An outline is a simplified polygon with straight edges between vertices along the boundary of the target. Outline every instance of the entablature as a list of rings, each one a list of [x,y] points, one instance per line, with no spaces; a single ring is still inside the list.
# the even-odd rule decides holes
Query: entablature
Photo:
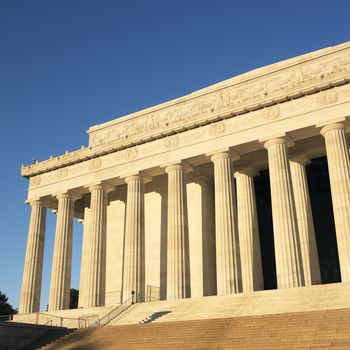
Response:
[[[350,114],[350,83],[284,103],[254,111],[247,114],[215,122],[189,130],[111,153],[34,176],[30,178],[30,182],[28,198],[34,198],[65,190],[80,189],[84,194],[84,186],[95,181],[109,181],[114,186],[118,186],[124,183],[122,178],[131,173],[142,171],[152,177],[160,175],[164,170],[159,167],[163,164],[186,159],[191,165],[196,166],[211,162],[204,155],[226,147],[230,147],[240,154],[243,162],[249,159],[248,154],[262,154],[261,160],[258,156],[250,158],[255,167],[262,169],[266,163],[265,152],[259,140],[271,138],[277,135],[286,134],[294,140],[297,146],[302,142],[311,157],[321,156],[324,151],[324,143],[317,127],[320,123],[330,123],[336,120],[346,120]],[[319,138],[317,142],[307,143],[312,138]],[[311,151],[316,147],[318,151]]]
[[[221,120],[235,119],[242,116],[247,116],[256,111],[262,111],[270,120],[277,119],[281,109],[289,100],[304,101],[303,96],[317,94],[324,89],[330,92],[324,95],[327,100],[337,102],[336,92],[332,92],[337,86],[348,84],[350,80],[350,42],[318,51],[258,69],[183,97],[107,123],[89,128],[88,133],[90,137],[89,146],[72,152],[28,166],[22,166],[22,176],[31,177],[58,169],[65,173],[64,167],[94,159],[107,154],[122,151],[131,152],[137,146],[161,139],[171,140],[170,135],[175,135],[187,130],[212,125],[212,129]]]

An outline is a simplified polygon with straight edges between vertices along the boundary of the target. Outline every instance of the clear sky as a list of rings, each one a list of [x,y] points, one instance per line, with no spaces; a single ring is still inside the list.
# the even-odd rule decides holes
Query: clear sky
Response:
[[[63,154],[65,150],[74,150],[87,143],[86,129],[91,126],[168,100],[261,66],[350,40],[350,0],[241,1],[235,0],[123,0],[0,0],[0,108],[1,128],[0,145],[2,152],[1,170],[0,227],[1,242],[0,261],[0,290],[6,294],[14,307],[18,307],[30,212],[25,203],[28,181],[20,176],[21,163],[29,164],[34,157],[42,161],[50,156]],[[48,299],[55,227],[55,216],[49,212],[47,221],[41,309],[45,309]],[[73,257],[72,287],[78,288],[81,253],[81,225],[75,222]]]

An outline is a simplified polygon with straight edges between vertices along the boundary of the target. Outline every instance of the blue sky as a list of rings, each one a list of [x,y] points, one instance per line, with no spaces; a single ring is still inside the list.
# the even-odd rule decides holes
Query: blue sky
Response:
[[[348,0],[269,1],[201,0],[126,0],[122,1],[94,0],[0,0],[0,111],[1,129],[0,146],[2,151],[0,217],[1,250],[0,255],[0,290],[6,293],[14,307],[18,307],[30,211],[24,203],[27,193],[27,180],[20,176],[21,163],[29,164],[34,157],[40,160],[79,148],[88,141],[85,132],[89,127],[179,96],[261,66],[350,40],[350,26],[349,22],[350,4]],[[55,225],[55,216],[49,212],[47,222],[41,307],[45,309],[48,300]],[[73,256],[72,287],[78,288],[81,251],[81,225],[75,222]]]

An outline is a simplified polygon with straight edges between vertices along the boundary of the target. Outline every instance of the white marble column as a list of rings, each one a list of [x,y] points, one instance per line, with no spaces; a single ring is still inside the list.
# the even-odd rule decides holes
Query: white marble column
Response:
[[[141,302],[145,300],[145,247],[144,236],[145,232],[144,213],[144,183],[145,179],[140,175],[133,175],[125,178],[125,182],[127,183],[127,196],[126,221],[124,243],[124,254],[123,289],[123,301],[125,301],[131,297],[131,292],[134,291],[136,302]]]
[[[107,202],[107,198],[108,192],[106,187],[102,183],[88,187],[91,193],[91,197],[89,219],[89,226],[87,231],[88,235],[87,241],[88,247],[86,248],[87,252],[86,267],[87,275],[85,279],[85,308],[91,307],[104,306],[105,302],[106,268],[106,236]]]
[[[255,195],[254,178],[258,173],[252,168],[244,168],[234,173],[236,180],[237,202],[238,229],[239,235],[240,250],[242,277],[243,292],[251,292],[264,289],[260,245],[258,222]]]
[[[346,140],[345,127],[345,123],[333,123],[322,128],[321,133],[325,139],[328,165],[331,191],[334,217],[340,266],[341,276],[342,282],[350,282],[350,170],[349,151]]]
[[[321,283],[320,269],[314,227],[310,200],[305,165],[311,162],[305,155],[294,155],[290,160],[291,177],[292,181],[298,227],[300,241],[303,269],[305,282],[305,286],[309,286]]]
[[[31,207],[31,213],[28,236],[22,283],[21,298],[20,297],[19,313],[22,314],[38,312],[40,307],[40,301],[42,274],[44,246],[45,234],[46,214],[46,209],[40,200],[36,200],[29,203]]]
[[[167,299],[178,299],[190,297],[190,276],[189,253],[188,221],[187,216],[187,203],[186,186],[184,174],[185,171],[183,163],[166,166],[165,170],[168,175],[168,212],[167,259]]]
[[[268,160],[270,179],[272,209],[274,236],[275,253],[276,261],[277,284],[279,289],[302,286],[304,284],[299,237],[292,184],[288,156],[287,142],[286,138],[281,137],[270,140],[264,143],[264,147],[268,150]]]
[[[239,242],[236,213],[235,194],[232,176],[231,155],[229,151],[222,151],[211,156],[211,160],[214,164],[215,203],[216,248],[217,287],[217,295],[225,294],[242,292],[241,269],[240,265]]]
[[[55,240],[54,247],[51,278],[49,302],[49,311],[69,309],[70,295],[71,267],[72,269],[72,250],[73,228],[74,206],[74,200],[70,194],[66,193],[63,193],[56,196],[58,201],[58,205]]]

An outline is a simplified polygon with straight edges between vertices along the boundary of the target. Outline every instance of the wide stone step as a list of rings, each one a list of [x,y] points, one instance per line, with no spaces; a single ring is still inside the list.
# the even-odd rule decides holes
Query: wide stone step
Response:
[[[350,348],[350,309],[337,309],[339,310],[320,311],[231,318],[222,318],[203,320],[167,322],[113,326],[80,330],[44,348],[45,349],[73,349],[102,348],[108,350],[112,349],[155,350],[165,349],[169,350],[188,349],[242,349],[246,350],[255,349],[324,349],[328,348],[337,349]]]

